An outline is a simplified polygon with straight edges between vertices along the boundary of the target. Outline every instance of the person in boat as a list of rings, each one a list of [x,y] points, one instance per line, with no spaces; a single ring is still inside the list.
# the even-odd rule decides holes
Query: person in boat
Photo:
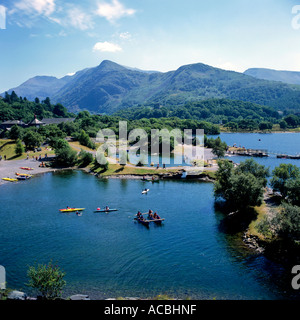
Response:
[[[97,211],[100,211],[102,209],[99,207],[98,206]]]
[[[107,205],[105,208],[106,211],[109,211],[109,207]]]
[[[153,216],[154,219],[160,219],[159,215],[155,212]]]
[[[139,211],[138,210],[137,217],[140,218],[142,217],[142,213]]]
[[[149,210],[148,215],[150,218],[153,218],[153,212],[150,208]]]
[[[70,207],[68,206],[65,208],[70,209]]]

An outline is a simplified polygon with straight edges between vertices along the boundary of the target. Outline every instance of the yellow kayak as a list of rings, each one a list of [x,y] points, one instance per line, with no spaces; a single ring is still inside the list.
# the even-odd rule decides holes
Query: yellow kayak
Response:
[[[71,212],[82,211],[86,209],[84,208],[69,208],[65,209],[61,209],[58,211],[63,212]]]
[[[2,178],[2,180],[13,182],[19,181],[17,179],[7,178]]]

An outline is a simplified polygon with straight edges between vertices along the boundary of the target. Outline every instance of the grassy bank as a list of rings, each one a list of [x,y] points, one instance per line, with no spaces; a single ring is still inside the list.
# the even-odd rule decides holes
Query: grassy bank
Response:
[[[4,156],[6,156],[6,160],[20,160],[25,159],[28,155],[31,160],[32,157],[36,157],[41,154],[43,158],[46,153],[49,157],[49,155],[53,155],[55,154],[54,150],[50,150],[45,148],[46,147],[41,147],[41,151],[36,152],[32,151],[22,153],[21,155],[17,155],[15,151],[16,144],[14,140],[6,139],[1,139],[0,142],[0,155],[1,155],[3,160],[4,160]]]
[[[98,174],[103,177],[111,176],[124,175],[132,175],[141,176],[152,175],[150,176],[157,175],[172,174],[176,174],[180,173],[182,169],[181,168],[175,169],[158,169],[145,167],[123,166],[119,164],[109,164],[108,169],[109,170],[106,170],[102,168],[98,168],[91,166],[90,168],[94,173]]]

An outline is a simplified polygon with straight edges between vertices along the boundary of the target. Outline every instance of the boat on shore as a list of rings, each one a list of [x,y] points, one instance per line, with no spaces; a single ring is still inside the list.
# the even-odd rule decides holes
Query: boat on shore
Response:
[[[31,178],[31,175],[25,175],[27,176],[23,175],[18,175],[17,178],[19,180],[27,180]]]
[[[16,176],[31,176],[29,177],[33,176],[31,174],[21,173],[15,173]]]
[[[35,170],[33,168],[25,167],[20,167],[20,169],[25,170]]]
[[[2,178],[2,180],[12,182],[16,182],[19,180],[12,178]]]

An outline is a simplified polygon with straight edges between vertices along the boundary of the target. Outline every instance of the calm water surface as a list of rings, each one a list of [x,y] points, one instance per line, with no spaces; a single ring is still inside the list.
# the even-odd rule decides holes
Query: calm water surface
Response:
[[[220,227],[220,221],[225,217],[214,209],[213,184],[180,180],[176,181],[163,181],[154,184],[137,180],[121,180],[117,179],[103,180],[79,171],[66,171],[33,178],[29,181],[3,185],[0,189],[1,210],[0,215],[0,265],[5,266],[7,273],[7,287],[28,291],[26,286],[28,266],[37,263],[46,263],[51,259],[66,272],[67,286],[63,294],[81,293],[88,294],[94,299],[122,296],[152,297],[164,293],[181,298],[208,299],[274,299],[297,298],[297,293],[291,289],[291,273],[280,265],[250,251],[242,243],[239,236],[225,234]],[[134,221],[134,215],[138,210],[145,212],[150,209],[157,211],[165,220],[162,226],[152,225],[148,228]],[[67,206],[87,208],[81,217],[73,213],[65,214],[57,211]],[[109,214],[92,212],[98,207],[107,205],[120,210]],[[239,135],[227,135],[222,134],[221,138],[229,144],[233,141],[239,144]],[[240,140],[242,145],[249,146],[253,135],[244,140]],[[151,189],[147,195],[142,195],[141,190],[147,187]],[[280,152],[289,152],[288,145],[284,145]],[[263,134],[262,142],[269,137]]]

